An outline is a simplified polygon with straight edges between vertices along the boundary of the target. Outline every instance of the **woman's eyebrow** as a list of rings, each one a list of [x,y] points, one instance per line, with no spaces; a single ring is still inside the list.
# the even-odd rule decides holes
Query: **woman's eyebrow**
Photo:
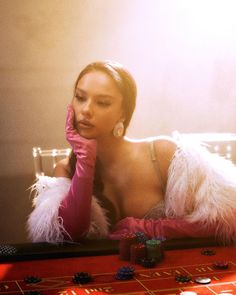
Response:
[[[109,94],[104,93],[104,94],[102,93],[100,94],[95,95],[95,97],[100,98],[105,98],[114,99],[114,96],[113,96]],[[87,92],[79,88],[77,88],[76,87],[75,92],[79,92],[83,95],[87,95]]]
[[[99,94],[94,97],[100,98],[103,98],[114,99],[114,96],[107,94]]]
[[[80,92],[85,95],[87,94],[86,91],[83,90],[79,88],[77,88],[76,87],[75,92]]]

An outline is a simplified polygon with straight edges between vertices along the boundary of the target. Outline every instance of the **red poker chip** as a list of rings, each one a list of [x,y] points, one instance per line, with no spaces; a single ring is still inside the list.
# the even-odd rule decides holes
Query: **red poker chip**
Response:
[[[131,233],[129,234],[127,234],[123,235],[119,243],[119,247],[120,259],[123,260],[129,260],[130,258],[130,251],[131,245],[136,243],[137,239],[136,235]]]
[[[127,234],[123,234],[121,238],[121,240],[127,240],[135,238],[136,240],[136,235],[132,233],[125,233]]]
[[[130,250],[130,259],[131,263],[138,263],[141,258],[145,258],[146,256],[146,248],[144,244],[140,243],[136,244],[132,244]]]
[[[227,261],[217,261],[213,263],[213,267],[216,269],[228,269],[229,265]]]

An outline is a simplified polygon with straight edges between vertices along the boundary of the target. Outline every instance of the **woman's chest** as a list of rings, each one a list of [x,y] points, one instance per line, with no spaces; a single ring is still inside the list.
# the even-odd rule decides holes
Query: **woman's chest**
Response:
[[[139,162],[133,163],[132,167],[128,167],[119,171],[115,177],[111,179],[105,179],[104,184],[104,194],[112,203],[116,211],[117,217],[118,220],[124,218],[128,216],[132,216],[137,218],[141,218],[145,216],[149,211],[161,201],[163,200],[163,190],[162,185],[153,165],[151,161],[145,164],[138,161]]]

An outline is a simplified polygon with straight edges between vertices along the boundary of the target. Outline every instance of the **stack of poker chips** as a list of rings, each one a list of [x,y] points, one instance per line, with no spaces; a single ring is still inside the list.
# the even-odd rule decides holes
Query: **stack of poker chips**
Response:
[[[146,243],[147,258],[151,259],[155,259],[157,263],[163,259],[164,255],[162,244],[161,240],[151,239],[152,240],[147,240]]]
[[[119,243],[119,247],[120,259],[123,260],[130,260],[130,251],[131,245],[135,244],[137,243],[137,239],[136,235],[131,233],[126,233],[128,234],[123,235]]]
[[[163,238],[153,239],[148,239],[143,232],[138,232],[134,234],[132,233],[125,234],[121,239],[119,245],[120,260],[128,260],[132,263],[137,263],[142,265],[146,267],[153,267],[156,263],[161,261],[163,259],[164,255],[163,245],[162,241],[164,241]]]
[[[145,258],[146,256],[146,246],[142,243],[138,243],[136,244],[132,244],[130,248],[130,259],[131,263],[139,263],[141,259]]]

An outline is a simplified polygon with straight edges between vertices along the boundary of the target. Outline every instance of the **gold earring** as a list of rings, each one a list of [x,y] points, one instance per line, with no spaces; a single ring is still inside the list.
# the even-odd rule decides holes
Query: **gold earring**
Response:
[[[123,122],[118,122],[115,126],[113,130],[113,135],[117,138],[123,137],[122,136],[124,132],[124,126]]]

